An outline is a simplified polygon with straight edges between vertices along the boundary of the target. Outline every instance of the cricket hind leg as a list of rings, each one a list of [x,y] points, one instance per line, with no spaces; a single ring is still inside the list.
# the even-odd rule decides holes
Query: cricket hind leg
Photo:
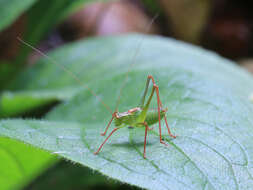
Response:
[[[94,154],[98,154],[100,150],[101,150],[103,146],[113,133],[119,129],[120,128],[114,128],[108,136],[100,146],[96,152],[94,152]]]
[[[149,76],[147,79],[147,80],[144,92],[141,99],[139,106],[141,108],[145,107],[144,106],[145,99],[148,91],[150,80]]]
[[[170,128],[167,121],[166,114],[165,114],[164,118],[165,122],[168,132],[169,136],[173,137],[171,138],[176,138],[176,135],[173,135],[170,130]],[[160,99],[160,106],[162,109],[162,104]]]
[[[170,128],[167,121],[166,114],[165,114],[164,118],[165,122],[168,132],[169,136],[173,137],[171,138],[176,138],[176,135],[173,135],[170,130]]]
[[[162,103],[160,99],[159,93],[159,89],[158,84],[157,86],[154,79],[155,78],[151,75],[148,76],[148,82],[151,78],[153,85],[152,93],[155,89],[157,98],[158,112],[159,127],[159,131],[160,143],[161,143],[165,145],[168,145],[163,141],[161,131],[161,120],[160,111],[162,107]],[[166,126],[168,130],[169,135],[174,138],[176,138],[176,136],[172,135],[172,134],[168,125],[167,119],[166,118],[166,114],[164,118],[166,125]],[[150,94],[153,95],[153,94],[154,93]]]
[[[146,158],[146,148],[147,136],[147,132],[149,129],[149,128],[146,122],[143,123],[143,124],[145,127],[145,131],[144,144],[143,157],[145,160]]]

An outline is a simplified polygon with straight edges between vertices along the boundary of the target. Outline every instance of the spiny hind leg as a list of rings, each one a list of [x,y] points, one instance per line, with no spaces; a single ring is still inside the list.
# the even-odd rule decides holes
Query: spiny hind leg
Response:
[[[173,135],[170,130],[167,120],[166,115],[164,117],[165,122],[168,132],[169,136],[173,137],[171,138],[176,138],[176,135]]]
[[[161,104],[162,106],[160,99],[159,93],[159,89],[158,85],[156,85],[154,78],[151,74],[150,76],[149,74],[148,79],[151,79],[153,84],[153,87],[152,92],[155,91],[156,93],[157,99],[158,115],[159,127],[159,131],[160,143],[167,145],[162,139],[161,130],[161,121],[160,110]]]
[[[176,138],[176,135],[173,135],[170,130],[170,128],[167,121],[166,114],[165,114],[164,118],[165,122],[168,132],[169,136],[173,137],[171,138]],[[160,105],[162,108],[162,104],[160,100]]]
[[[167,145],[163,140],[162,138],[161,129],[161,120],[160,111],[162,108],[162,103],[160,99],[159,90],[158,84],[157,86],[154,79],[154,78],[151,74],[150,76],[149,74],[148,79],[151,79],[153,84],[153,89],[155,89],[157,98],[158,112],[159,127],[159,131],[160,143]],[[168,128],[168,133],[171,137],[176,138],[176,136],[172,135],[172,134],[168,125],[168,123],[165,115],[164,119],[166,124],[167,130]]]
[[[146,83],[145,89],[140,102],[139,105],[140,108],[143,108],[144,106],[145,99],[148,91],[150,80],[150,79],[148,76]]]

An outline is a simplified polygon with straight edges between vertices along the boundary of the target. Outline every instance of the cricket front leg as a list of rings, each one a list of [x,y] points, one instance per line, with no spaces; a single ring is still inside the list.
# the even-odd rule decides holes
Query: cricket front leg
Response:
[[[100,134],[102,135],[100,136],[105,136],[107,132],[107,131],[109,128],[114,118],[117,117],[117,112],[114,112],[112,115],[112,117],[108,124],[107,125],[107,126],[104,132]]]
[[[119,129],[120,128],[114,128],[110,134],[109,135],[100,146],[96,152],[94,152],[94,154],[98,154],[100,150],[101,150],[103,146],[113,133]]]

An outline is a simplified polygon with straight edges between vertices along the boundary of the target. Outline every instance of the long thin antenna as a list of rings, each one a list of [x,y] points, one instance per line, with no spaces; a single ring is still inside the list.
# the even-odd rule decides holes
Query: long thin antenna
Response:
[[[116,103],[115,112],[118,111],[118,107],[120,102],[121,94],[122,96],[122,91],[126,84],[129,74],[129,73],[131,70],[133,66],[137,56],[140,50],[141,46],[143,42],[143,38],[145,37],[142,37],[139,42],[135,53],[132,59],[131,63],[125,76],[125,78],[120,89],[120,92]],[[148,32],[150,29],[155,20],[158,18],[159,14],[158,12],[151,20],[145,28],[145,32]]]
[[[18,40],[25,45],[29,47],[40,54],[41,55],[48,59],[50,62],[58,66],[64,71],[67,73],[82,86],[85,88],[100,101],[105,108],[112,114],[113,114],[112,110],[110,109],[108,105],[103,102],[94,91],[89,88],[88,86],[81,82],[81,80],[72,72],[62,65],[60,64],[52,58],[47,55],[38,49],[34,47],[20,38],[18,36],[17,38]]]

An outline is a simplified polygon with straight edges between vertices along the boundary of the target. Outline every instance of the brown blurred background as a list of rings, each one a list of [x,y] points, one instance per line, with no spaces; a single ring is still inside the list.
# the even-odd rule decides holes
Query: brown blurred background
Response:
[[[42,50],[46,51],[67,42],[91,36],[111,35],[130,32],[151,33],[172,37],[181,40],[196,44],[208,49],[213,50],[225,57],[236,60],[239,63],[252,71],[251,58],[253,54],[252,39],[253,34],[252,29],[252,24],[253,14],[251,10],[252,5],[252,1],[220,0],[176,0],[159,0],[155,1],[143,0],[121,0],[119,1],[92,3],[67,17],[58,27],[53,29],[39,45]],[[15,23],[0,34],[0,59],[12,59],[18,50],[18,46],[16,42],[16,36],[24,32],[26,25],[26,14],[23,14]],[[160,15],[148,32],[145,28],[153,16],[158,13]]]

